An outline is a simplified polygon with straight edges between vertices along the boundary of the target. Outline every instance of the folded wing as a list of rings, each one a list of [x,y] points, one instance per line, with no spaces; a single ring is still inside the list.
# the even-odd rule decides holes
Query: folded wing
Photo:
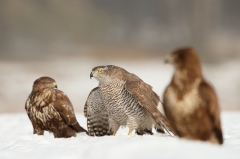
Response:
[[[60,115],[65,123],[77,132],[88,132],[85,129],[80,126],[76,118],[73,107],[68,97],[63,92],[58,90],[55,97],[56,100],[54,101],[53,105],[55,109]]]
[[[213,89],[208,83],[204,81],[200,84],[199,88],[201,96],[205,102],[205,106],[208,113],[210,117],[213,127],[213,131],[215,134],[220,144],[224,143],[223,142],[223,138],[221,126],[220,119],[220,111],[216,94]]]
[[[105,105],[98,87],[95,87],[90,93],[85,104],[84,109],[84,114],[87,119],[88,134],[91,136],[97,136],[112,135],[112,133],[113,132],[109,131],[108,114]]]
[[[139,78],[133,74],[132,73],[129,77],[125,77],[127,78],[125,85],[126,89],[128,90],[139,103],[140,105],[146,109],[156,122],[157,123],[162,127],[171,135],[175,134],[174,133],[169,124],[167,120],[164,116],[158,109],[157,107],[160,101],[159,97],[156,94],[152,89],[152,87],[144,82]]]

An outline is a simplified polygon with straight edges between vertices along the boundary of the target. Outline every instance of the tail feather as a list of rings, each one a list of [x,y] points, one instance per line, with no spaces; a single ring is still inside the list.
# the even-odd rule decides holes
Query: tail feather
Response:
[[[214,132],[220,144],[223,144],[223,137],[221,129],[215,128],[214,127]]]
[[[155,126],[155,130],[159,133],[165,134],[164,128]]]
[[[142,135],[146,134],[153,135],[153,133],[151,129],[146,129],[144,130],[136,130],[136,134],[138,135]]]
[[[100,116],[100,115],[98,116],[92,116],[87,118],[87,122],[89,134],[91,136],[97,136],[112,135],[112,133],[113,132],[109,131],[109,126],[107,118],[104,116]]]
[[[88,133],[84,128],[80,126],[78,122],[77,122],[74,124],[70,126],[77,132],[86,132],[88,135]]]
[[[166,118],[159,112],[155,113],[152,114],[155,119],[156,123],[162,127],[169,135],[174,136],[176,135],[174,134],[176,134],[174,130],[169,123],[167,119],[168,118]]]

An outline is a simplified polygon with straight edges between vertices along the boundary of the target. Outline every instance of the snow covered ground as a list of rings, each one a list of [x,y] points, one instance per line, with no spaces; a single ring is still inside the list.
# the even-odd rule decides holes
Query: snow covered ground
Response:
[[[52,134],[45,132],[44,136],[32,135],[32,127],[30,121],[25,113],[1,114],[0,117],[0,159],[17,158],[54,159],[65,158],[73,159],[74,158],[81,158],[86,159],[90,158],[95,159],[112,159],[135,158],[139,159],[154,158],[202,159],[240,159],[240,112],[224,111],[222,114],[222,124],[225,141],[223,146],[213,145],[213,144],[196,141],[190,141],[168,136],[158,134],[152,135],[136,136],[138,135],[127,136],[127,128],[124,128],[119,131],[116,136],[94,137],[90,137],[83,133],[71,138],[65,139],[55,139]],[[83,115],[78,113],[77,118],[81,125],[86,128],[86,120]]]
[[[152,136],[147,135],[143,136],[127,136],[127,128],[121,129],[115,137],[109,136],[99,138],[95,137],[90,137],[85,134],[78,134],[77,137],[66,139],[54,139],[52,134],[46,132],[44,136],[33,135],[31,123],[25,113],[15,113],[18,112],[25,112],[24,107],[25,102],[32,89],[32,83],[38,78],[42,76],[49,76],[54,78],[58,84],[58,88],[66,93],[73,104],[78,120],[82,126],[86,128],[86,120],[80,112],[82,112],[84,104],[90,91],[99,84],[95,79],[89,80],[89,74],[94,66],[112,64],[122,67],[131,72],[137,75],[147,83],[153,86],[154,91],[159,94],[161,99],[164,90],[171,79],[173,71],[172,66],[163,63],[163,57],[147,59],[135,57],[131,59],[122,60],[117,58],[102,57],[97,56],[72,56],[51,58],[45,61],[5,61],[0,59],[0,158],[39,158],[43,159],[72,158],[116,159],[131,158],[145,159],[146,158],[203,159],[209,158],[226,159],[240,159],[240,112],[234,111],[230,112],[225,110],[240,110],[240,100],[239,96],[240,92],[240,63],[238,59],[218,65],[203,64],[203,71],[205,76],[215,87],[223,111],[222,116],[222,120],[225,142],[223,146],[219,146],[206,143],[183,140],[177,138],[156,134]]]

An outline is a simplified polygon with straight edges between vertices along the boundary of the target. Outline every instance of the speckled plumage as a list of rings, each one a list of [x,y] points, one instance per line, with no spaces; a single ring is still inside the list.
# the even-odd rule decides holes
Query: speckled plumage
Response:
[[[165,129],[167,131],[171,130],[165,118],[157,108],[160,102],[160,100],[156,93],[153,91],[151,86],[143,82],[140,78],[135,75],[128,72],[122,68],[116,66],[110,65],[105,66],[100,66],[93,68],[91,76],[95,77],[99,82],[99,86],[98,88],[107,111],[108,115],[109,129],[115,134],[120,126],[127,126],[129,129],[129,135],[134,129],[138,134],[151,133],[152,127],[155,126],[159,128],[159,130]]]
[[[76,132],[87,132],[78,123],[75,116],[73,107],[68,97],[61,91],[57,89],[55,80],[49,77],[42,77],[34,81],[33,89],[31,93],[27,99],[25,105],[25,109],[27,113],[29,118],[32,123],[34,131],[33,132],[34,134],[43,135],[45,130],[53,133],[55,138],[66,137],[76,136]]]
[[[223,137],[221,128],[220,115],[220,110],[216,94],[213,88],[204,78],[202,74],[201,65],[200,61],[195,51],[191,48],[181,48],[166,56],[166,60],[174,66],[175,70],[172,80],[166,89],[164,93],[163,104],[166,116],[169,120],[176,133],[179,137],[196,140],[208,141],[213,143],[222,144],[223,142]]]

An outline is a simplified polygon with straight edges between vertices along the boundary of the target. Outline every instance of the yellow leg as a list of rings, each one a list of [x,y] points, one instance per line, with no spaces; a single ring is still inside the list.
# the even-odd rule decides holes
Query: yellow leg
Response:
[[[115,136],[117,132],[113,132],[113,136]]]
[[[134,130],[129,130],[129,131],[128,135],[131,136],[133,131]]]

